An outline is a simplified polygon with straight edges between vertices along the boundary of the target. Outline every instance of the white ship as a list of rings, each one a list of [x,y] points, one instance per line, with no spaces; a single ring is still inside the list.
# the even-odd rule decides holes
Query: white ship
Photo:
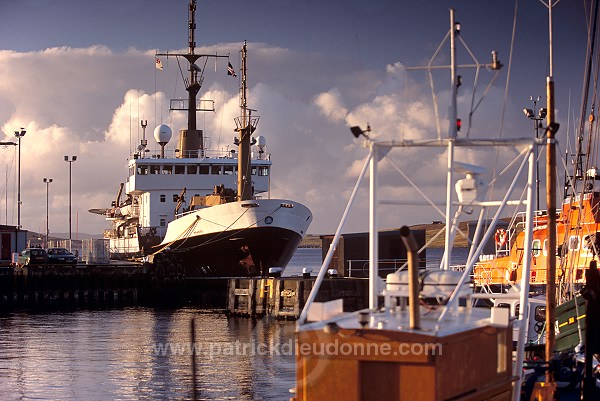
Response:
[[[128,163],[129,172],[127,181],[121,185],[117,198],[109,209],[93,209],[89,212],[104,214],[112,227],[104,233],[109,240],[112,259],[151,259],[167,255],[195,276],[243,276],[266,275],[271,268],[285,268],[311,223],[312,215],[308,208],[294,200],[270,199],[270,171],[272,165],[264,136],[252,137],[259,120],[247,106],[246,49],[245,42],[242,51],[240,116],[235,119],[237,137],[234,142],[238,150],[213,151],[204,146],[208,142],[202,130],[196,129],[196,112],[205,110],[196,99],[203,80],[202,59],[226,57],[216,54],[196,54],[194,37],[196,1],[191,0],[189,6],[189,49],[187,54],[157,53],[156,57],[176,57],[187,64],[189,75],[185,82],[188,99],[171,100],[170,109],[188,111],[188,123],[186,129],[180,129],[177,148],[172,154],[165,153],[165,147],[172,137],[172,130],[166,125],[159,125],[154,131],[154,138],[161,147],[160,154],[150,154],[145,136],[146,121],[142,121],[143,139]],[[236,74],[229,63],[229,74]]]

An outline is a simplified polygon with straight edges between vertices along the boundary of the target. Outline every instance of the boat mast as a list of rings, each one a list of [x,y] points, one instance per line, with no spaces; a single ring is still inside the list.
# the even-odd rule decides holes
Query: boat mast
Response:
[[[547,366],[545,381],[549,384],[554,382],[553,373],[549,368],[554,350],[555,338],[554,324],[555,320],[556,296],[556,257],[555,252],[557,244],[556,222],[556,163],[555,136],[558,126],[555,122],[555,110],[553,73],[552,30],[552,10],[553,4],[551,0],[546,5],[548,9],[549,21],[549,75],[547,78],[547,154],[546,178],[547,226],[548,249],[547,264],[546,307],[546,332],[545,355]]]
[[[186,86],[188,93],[188,115],[187,132],[180,133],[181,139],[180,157],[198,157],[198,149],[202,152],[204,147],[203,142],[203,132],[197,130],[196,117],[196,111],[197,95],[201,87],[201,83],[198,79],[198,74],[200,69],[194,62],[198,59],[195,56],[195,20],[196,0],[190,0],[189,7],[188,36],[188,54],[186,58],[189,63],[189,80]]]
[[[456,101],[457,93],[456,60],[456,55],[455,38],[459,28],[455,22],[454,13],[455,9],[450,9],[450,33],[451,69],[451,101],[449,113],[448,151],[447,166],[447,182],[445,228],[445,251],[441,268],[448,270],[450,265],[452,244],[450,243],[453,241],[451,229],[453,220],[452,211],[452,205],[453,185],[450,185],[453,181],[454,147],[454,141],[457,136],[457,105]]]
[[[241,76],[240,99],[241,116],[236,118],[236,131],[240,134],[236,142],[239,146],[238,151],[238,173],[237,200],[240,201],[253,199],[253,191],[251,177],[251,168],[250,147],[252,144],[252,134],[255,130],[258,122],[259,117],[252,117],[252,111],[256,111],[247,107],[247,46],[245,41],[241,52],[242,56]]]
[[[187,129],[180,130],[179,146],[180,146],[178,158],[195,158],[204,156],[204,148],[203,131],[197,129],[196,111],[214,111],[214,107],[205,109],[200,108],[197,100],[197,96],[201,88],[203,79],[203,69],[196,64],[197,59],[210,57],[219,58],[228,58],[230,55],[206,54],[195,54],[195,48],[196,44],[195,37],[196,21],[195,23],[196,0],[190,0],[188,9],[189,13],[188,20],[188,54],[168,53],[156,53],[156,56],[171,56],[184,58],[188,61],[189,67],[189,76],[184,81],[188,95],[187,106],[179,99],[175,100],[171,100],[170,111],[187,111],[188,116]]]

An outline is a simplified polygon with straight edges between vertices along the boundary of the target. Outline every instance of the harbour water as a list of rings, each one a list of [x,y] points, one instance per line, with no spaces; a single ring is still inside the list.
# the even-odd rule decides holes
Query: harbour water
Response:
[[[208,310],[190,306],[171,309],[136,307],[100,310],[50,311],[46,312],[16,311],[0,315],[0,400],[77,400],[82,401],[105,400],[190,400],[192,386],[190,320],[195,319],[196,339],[198,400],[287,400],[295,379],[294,338],[295,322],[227,317],[222,310]],[[315,275],[321,263],[321,249],[300,248],[286,269],[285,275],[300,275],[304,267],[312,267]]]

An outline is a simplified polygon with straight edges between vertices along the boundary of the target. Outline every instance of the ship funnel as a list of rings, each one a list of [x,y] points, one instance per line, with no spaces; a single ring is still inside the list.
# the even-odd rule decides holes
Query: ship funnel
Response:
[[[179,132],[178,148],[179,150],[178,158],[198,158],[200,150],[203,150],[203,130],[197,130],[181,129]]]
[[[170,140],[172,136],[172,131],[168,125],[162,124],[154,128],[154,137],[157,142],[161,147],[161,152],[160,157],[164,159],[164,148]]]

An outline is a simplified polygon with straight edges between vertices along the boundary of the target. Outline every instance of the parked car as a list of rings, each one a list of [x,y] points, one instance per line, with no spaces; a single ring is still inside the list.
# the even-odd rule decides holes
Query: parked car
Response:
[[[50,264],[75,264],[78,262],[78,258],[70,252],[65,248],[48,248],[47,252],[48,262]]]
[[[17,264],[21,267],[28,265],[40,264],[44,264],[48,262],[48,258],[46,250],[39,248],[25,248],[18,256]]]

